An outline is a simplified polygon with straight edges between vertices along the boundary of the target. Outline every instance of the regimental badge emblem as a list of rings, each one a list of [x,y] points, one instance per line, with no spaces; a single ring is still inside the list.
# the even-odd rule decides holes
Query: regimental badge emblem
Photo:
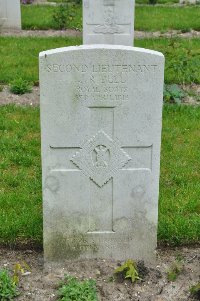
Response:
[[[90,139],[83,145],[81,150],[74,155],[71,160],[77,167],[81,169],[84,174],[86,175],[95,183],[100,187],[107,183],[115,174],[118,170],[125,166],[131,158],[122,148],[117,140],[113,139],[102,130],[100,130],[97,134]]]

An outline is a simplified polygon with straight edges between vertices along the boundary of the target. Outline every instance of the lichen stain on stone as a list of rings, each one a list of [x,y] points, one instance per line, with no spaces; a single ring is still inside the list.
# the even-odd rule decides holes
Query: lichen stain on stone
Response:
[[[75,90],[74,96],[72,98],[72,104],[78,104],[79,103],[79,99],[77,90]]]
[[[157,229],[156,224],[155,224],[151,222],[144,216],[140,213],[136,214],[135,214],[133,218],[134,223],[134,227],[135,231],[134,232],[137,238],[138,239],[142,239],[148,242],[149,240],[153,245],[153,243],[156,244],[157,238]]]
[[[133,228],[132,223],[133,223],[131,219],[124,217],[118,219],[117,220],[116,218],[113,224],[113,230],[116,232],[128,232],[129,234],[130,230],[131,232]]]
[[[87,239],[87,235],[79,232],[75,232],[68,234],[70,235],[64,235],[61,233],[55,233],[51,234],[50,238],[45,242],[45,248],[46,252],[45,256],[47,260],[56,260],[58,261],[64,259],[77,259],[83,254],[89,251],[90,252],[94,253],[97,251],[97,247],[94,242],[90,243],[89,243]]]
[[[60,186],[60,184],[58,178],[54,177],[56,176],[50,175],[45,179],[45,183],[44,188],[45,190],[46,188],[53,192],[54,193],[55,193],[59,190]]]
[[[156,226],[155,224],[150,222],[145,216],[139,212],[135,213],[131,219],[124,217],[115,220],[113,225],[113,229],[115,232],[119,232],[127,234],[131,234],[132,239],[140,241],[141,239],[148,240],[150,236],[151,237],[151,241],[155,241],[157,234]]]

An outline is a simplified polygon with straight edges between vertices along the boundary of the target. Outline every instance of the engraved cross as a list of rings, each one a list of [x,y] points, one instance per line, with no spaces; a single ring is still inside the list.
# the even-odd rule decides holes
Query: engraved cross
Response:
[[[84,141],[81,146],[71,147],[57,147],[51,146],[51,150],[59,150],[68,153],[67,158],[76,169],[75,170],[84,174],[90,185],[89,216],[89,228],[88,233],[114,233],[113,228],[114,187],[115,183],[115,177],[117,177],[119,173],[128,172],[142,171],[146,170],[151,171],[152,167],[152,145],[123,145],[115,136],[115,106],[96,106],[93,101],[94,105],[89,105],[90,115],[90,129],[89,138]],[[56,168],[51,171],[54,172],[74,172],[74,169],[61,169]]]

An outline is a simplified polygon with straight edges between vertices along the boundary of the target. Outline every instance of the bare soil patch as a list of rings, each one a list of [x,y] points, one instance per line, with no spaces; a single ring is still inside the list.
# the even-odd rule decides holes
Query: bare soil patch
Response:
[[[68,29],[64,30],[3,30],[0,32],[0,36],[7,36],[26,37],[60,37],[58,36],[65,37],[81,37],[82,35],[82,34],[79,30],[71,29]]]
[[[26,93],[22,95],[18,95],[14,94],[9,91],[9,86],[4,86],[3,90],[4,91],[0,92],[0,105],[14,104],[17,105],[25,105],[34,106],[39,105],[39,101],[40,97],[39,87],[33,87],[32,92],[30,93]]]
[[[79,30],[74,29],[58,30],[54,30],[48,29],[50,30],[14,30],[12,31],[4,30],[0,32],[0,36],[6,36],[27,37],[60,37],[58,36],[65,37],[82,37],[82,32]],[[134,34],[136,39],[153,38],[199,38],[200,36],[200,31],[190,30],[192,31],[187,32],[183,32],[180,30],[170,30],[172,31],[162,32],[158,31],[154,32],[139,31],[135,31]]]
[[[60,281],[63,280],[64,274],[72,275],[82,279],[91,278],[96,279],[99,299],[99,301],[185,301],[193,300],[189,291],[190,287],[198,282],[200,278],[200,247],[185,248],[177,248],[172,250],[168,249],[164,250],[159,249],[157,252],[157,258],[155,266],[147,266],[142,280],[134,284],[127,280],[121,283],[114,281],[110,281],[114,270],[120,262],[104,260],[67,261],[59,266],[47,267],[43,267],[43,254],[31,250],[21,251],[16,251],[0,248],[0,268],[13,269],[14,264],[25,262],[31,267],[31,273],[21,276],[19,288],[21,293],[17,300],[20,301],[53,301],[57,300],[57,289]],[[177,258],[181,259],[183,263],[183,270],[174,282],[167,281],[167,271]]]
[[[136,31],[135,32],[135,37],[136,39],[153,38],[187,38],[185,39],[192,38],[199,38],[200,36],[200,31],[190,30],[192,31],[187,32],[183,32],[180,30],[170,30],[172,31],[162,32],[158,31],[154,32]]]

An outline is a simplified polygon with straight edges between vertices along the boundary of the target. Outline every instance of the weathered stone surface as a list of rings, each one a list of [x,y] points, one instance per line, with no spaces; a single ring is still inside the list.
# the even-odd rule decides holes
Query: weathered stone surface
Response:
[[[83,44],[105,44],[122,45],[133,46],[134,30],[134,0],[83,0]]]
[[[0,0],[0,30],[5,28],[6,29],[21,29],[21,17],[20,4],[20,0]]]
[[[51,260],[83,258],[104,258],[125,259],[130,258],[152,260],[157,240],[157,227],[161,126],[164,59],[162,54],[154,51],[124,46],[88,45],[89,46],[70,47],[51,50],[40,53],[41,120],[42,134],[43,197],[44,209],[44,251],[46,260]]]

